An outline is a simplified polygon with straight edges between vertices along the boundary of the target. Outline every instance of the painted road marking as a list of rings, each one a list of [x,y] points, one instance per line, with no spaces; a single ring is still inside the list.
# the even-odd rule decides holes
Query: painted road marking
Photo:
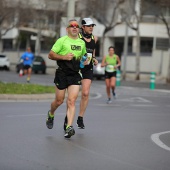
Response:
[[[158,105],[154,105],[142,104],[130,104],[130,106],[135,107],[160,107]]]
[[[166,145],[159,139],[160,135],[161,135],[165,134],[170,133],[170,131],[166,131],[164,132],[156,133],[151,135],[151,137],[152,141],[160,147],[166,150],[170,151],[170,147],[169,147]]]
[[[148,103],[152,103],[152,102],[148,100],[141,97],[133,97],[131,98],[121,99],[117,99],[115,100],[120,101],[133,102],[139,102]]]

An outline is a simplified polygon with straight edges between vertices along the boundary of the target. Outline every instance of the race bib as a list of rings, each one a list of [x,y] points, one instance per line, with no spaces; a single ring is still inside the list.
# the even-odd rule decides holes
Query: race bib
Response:
[[[87,53],[87,57],[88,63],[87,64],[89,65],[91,61],[92,57],[92,54],[91,53]]]
[[[106,67],[106,71],[109,72],[114,72],[115,70],[113,65],[107,65]]]

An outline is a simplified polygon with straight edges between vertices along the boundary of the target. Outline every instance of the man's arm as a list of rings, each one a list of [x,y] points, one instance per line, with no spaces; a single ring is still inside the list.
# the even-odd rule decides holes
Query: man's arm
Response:
[[[51,50],[49,54],[48,53],[48,58],[52,60],[68,60],[69,61],[70,59],[71,61],[74,55],[71,53],[69,53],[65,55],[60,55],[55,53]]]

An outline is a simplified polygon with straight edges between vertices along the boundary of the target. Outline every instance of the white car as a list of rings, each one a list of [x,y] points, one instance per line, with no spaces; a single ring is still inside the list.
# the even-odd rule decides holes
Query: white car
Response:
[[[10,70],[10,62],[7,56],[5,55],[0,54],[0,68],[7,70]]]
[[[105,74],[105,67],[101,67],[102,58],[98,57],[95,58],[98,60],[98,64],[95,66],[93,66],[93,77],[99,80],[103,78]]]

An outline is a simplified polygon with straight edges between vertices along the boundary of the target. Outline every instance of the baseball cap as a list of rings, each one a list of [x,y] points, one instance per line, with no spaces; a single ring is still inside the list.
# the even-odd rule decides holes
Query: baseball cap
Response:
[[[96,27],[96,24],[94,24],[92,19],[90,18],[83,18],[82,23],[82,25],[95,25]]]

